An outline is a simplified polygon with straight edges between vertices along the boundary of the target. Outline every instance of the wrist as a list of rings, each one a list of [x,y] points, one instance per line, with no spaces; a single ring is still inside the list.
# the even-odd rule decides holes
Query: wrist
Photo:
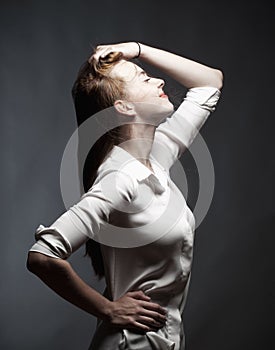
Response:
[[[113,310],[113,302],[107,299],[105,304],[102,309],[102,311],[100,317],[103,321],[105,321],[110,322],[112,318]]]
[[[139,58],[141,59],[146,58],[146,54],[147,52],[148,46],[144,44],[139,42],[140,49],[140,53]]]
[[[139,42],[135,42],[135,43],[137,46],[137,53],[135,57],[133,58],[135,59],[139,58],[141,54],[141,46]]]

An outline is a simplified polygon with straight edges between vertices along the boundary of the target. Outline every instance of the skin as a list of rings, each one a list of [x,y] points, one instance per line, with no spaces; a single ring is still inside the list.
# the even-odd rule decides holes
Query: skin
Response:
[[[163,80],[158,78],[149,77],[145,71],[134,63],[122,59],[113,69],[110,74],[114,78],[124,79],[125,83],[125,88],[127,100],[117,100],[114,105],[118,112],[126,118],[128,123],[131,123],[130,128],[131,142],[127,141],[118,145],[130,153],[149,168],[153,172],[149,159],[144,155],[150,154],[156,128],[164,119],[174,111],[173,105],[169,100],[168,96],[164,93],[163,88],[165,84]]]
[[[27,268],[41,279],[47,285],[63,298],[87,312],[108,322],[117,327],[127,328],[145,332],[163,327],[166,320],[166,310],[159,305],[153,302],[141,291],[128,292],[119,299],[112,301],[107,299],[86,283],[78,276],[68,261],[47,256],[37,252],[29,252],[27,262]],[[111,73],[115,77],[123,77],[126,81],[127,99],[115,101],[114,106],[120,114],[131,121],[136,122],[131,125],[131,140],[120,145],[151,169],[149,157],[157,125],[168,115],[172,112],[172,105],[167,97],[162,96],[164,84],[163,80],[149,77],[137,66],[127,60],[135,58],[139,50],[137,43],[132,42],[113,45],[103,45],[98,47],[94,55],[96,59],[106,56],[109,52],[116,51],[122,52],[123,60],[115,66]],[[166,74],[169,75],[187,88],[202,86],[210,86],[222,89],[223,76],[221,71],[163,50],[141,44],[141,50],[140,59],[154,66]]]
[[[212,86],[221,89],[223,84],[223,75],[220,70],[201,64],[197,62],[178,55],[142,44],[140,44],[141,50],[139,59],[154,66],[177,81],[188,89],[193,87],[206,86]],[[120,101],[116,101],[115,107],[120,107],[118,112],[123,112],[129,117],[136,116],[145,122],[149,114],[150,122],[154,123],[155,119],[151,114],[153,104],[161,102],[157,97],[153,98],[153,85],[157,84],[157,79],[153,78],[148,81],[150,88],[147,89],[142,83],[142,77],[137,77],[133,78],[133,74],[129,61],[127,66],[123,63],[116,66],[113,70],[113,75],[122,77],[127,79],[126,71],[130,74],[129,81],[134,78],[135,84],[128,84],[127,89],[129,93],[128,106],[123,100],[124,104]],[[149,159],[156,127],[145,125],[133,124],[131,132],[132,138],[132,142],[128,142],[119,146],[122,147],[144,164],[152,171]],[[125,60],[135,58],[139,52],[139,48],[137,42],[131,42],[112,45],[104,45],[98,46],[94,58],[104,57],[111,52],[118,51],[122,52]],[[136,104],[132,110],[129,101],[151,103],[150,111],[144,116]],[[164,80],[159,80],[163,85],[158,88],[163,89],[164,84]],[[138,66],[137,70],[141,69]]]

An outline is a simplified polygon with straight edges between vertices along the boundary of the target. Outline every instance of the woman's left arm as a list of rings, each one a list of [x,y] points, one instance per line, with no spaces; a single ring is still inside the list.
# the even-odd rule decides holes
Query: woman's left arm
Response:
[[[175,113],[163,123],[159,125],[156,131],[151,154],[168,170],[174,163],[192,143],[194,139],[210,114],[215,108],[220,96],[220,91],[223,84],[223,73],[218,69],[212,68],[197,62],[166,51],[140,44],[140,58],[157,68],[177,81],[188,89],[187,95]]]
[[[122,52],[124,59],[135,59],[138,54],[140,59],[154,66],[173,78],[188,89],[193,87],[210,86],[220,89],[222,88],[223,76],[221,70],[213,68],[167,51],[149,46],[141,43],[133,42],[128,42],[124,43],[98,46],[93,56],[97,59],[105,56],[114,51]]]
[[[143,44],[135,42],[127,42],[118,44],[98,46],[94,58],[104,57],[111,52],[119,51],[123,54],[123,58],[127,60],[136,58],[138,55],[141,60],[157,68],[177,81],[188,89],[188,91],[184,100],[176,111],[162,123],[157,127],[152,148],[151,154],[165,169],[169,170],[174,163],[191,144],[210,114],[215,108],[220,96],[220,91],[223,84],[223,75],[221,71],[175,54]]]
[[[211,86],[221,90],[223,83],[223,75],[221,70],[213,68],[184,57],[165,51],[161,49],[155,48],[142,44],[140,44],[140,57],[143,61],[152,65],[159,69],[174,79],[187,88],[199,87],[204,86]]]

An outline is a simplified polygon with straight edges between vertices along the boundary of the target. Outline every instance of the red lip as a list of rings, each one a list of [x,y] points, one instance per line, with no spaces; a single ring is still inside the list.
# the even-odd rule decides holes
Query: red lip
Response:
[[[160,95],[161,98],[168,98],[168,96],[167,95],[163,93],[163,94]]]

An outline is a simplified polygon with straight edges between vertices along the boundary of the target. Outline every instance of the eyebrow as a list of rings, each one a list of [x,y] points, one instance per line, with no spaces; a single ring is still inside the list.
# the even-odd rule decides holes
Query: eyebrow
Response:
[[[140,77],[138,76],[148,75],[146,71],[145,71],[140,67],[138,67],[142,70],[138,70],[138,69],[135,65],[136,75],[134,76],[138,77],[136,76]]]
[[[141,75],[147,75],[147,73],[143,70],[142,70],[138,73],[139,77]]]

